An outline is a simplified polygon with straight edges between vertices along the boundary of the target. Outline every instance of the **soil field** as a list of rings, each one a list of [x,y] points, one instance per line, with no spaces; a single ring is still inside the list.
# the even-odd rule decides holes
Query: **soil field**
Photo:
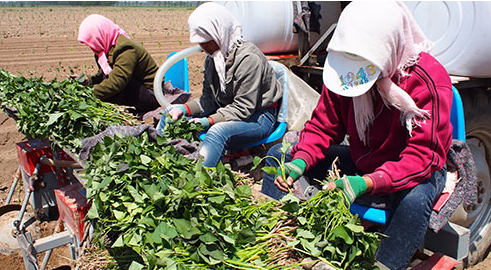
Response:
[[[162,64],[170,52],[177,51],[190,47],[187,19],[192,10],[137,7],[37,7],[33,8],[0,8],[0,68],[17,75],[28,77],[42,77],[47,81],[54,79],[63,80],[68,77],[70,73],[81,74],[94,74],[96,66],[92,51],[86,46],[77,42],[78,26],[86,16],[96,13],[106,16],[115,22],[129,34],[133,40],[141,43],[150,53],[154,58],[158,65]],[[0,172],[0,205],[3,205],[10,189],[18,163],[15,143],[25,140],[24,136],[18,132],[15,121],[4,113],[0,113]],[[190,88],[193,97],[199,96],[201,91],[203,54],[199,54],[188,57]],[[62,247],[55,250],[51,256],[47,269],[61,269],[62,266],[70,264],[70,254],[67,247]],[[0,254],[0,270],[20,270],[25,268],[20,253],[9,255]],[[44,222],[38,225],[42,236],[52,234],[54,229],[54,222]],[[491,257],[474,266],[467,269],[478,270],[491,269]],[[14,203],[19,203],[22,197],[19,191],[14,197]]]
[[[16,75],[27,77],[43,77],[45,81],[67,79],[70,73],[81,74],[95,74],[97,66],[92,52],[89,47],[77,41],[79,25],[87,15],[97,13],[111,19],[128,33],[132,39],[142,44],[150,53],[159,66],[164,62],[170,52],[177,51],[190,47],[187,20],[192,10],[186,9],[173,9],[133,7],[36,7],[34,8],[0,8],[0,68]],[[25,140],[24,135],[18,132],[15,121],[2,112],[0,116],[0,182],[0,205],[4,204],[10,189],[18,164],[17,154],[15,144]],[[200,95],[202,78],[202,65],[205,55],[201,53],[188,58],[190,89],[192,96]],[[67,247],[61,247],[54,250],[49,261],[47,269],[53,269],[70,264],[70,254]],[[18,270],[25,269],[20,252],[10,255],[0,254],[0,270]],[[43,222],[38,225],[41,237],[53,234],[55,222]],[[12,203],[20,203],[24,195],[16,191]],[[41,266],[43,253],[39,258]]]

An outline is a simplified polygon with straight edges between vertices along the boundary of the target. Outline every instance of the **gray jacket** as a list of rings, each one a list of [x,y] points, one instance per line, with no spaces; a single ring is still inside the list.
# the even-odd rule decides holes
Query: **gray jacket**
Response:
[[[229,54],[225,62],[226,66],[226,88],[224,93],[220,91],[219,79],[215,68],[213,59],[207,55],[205,62],[205,66],[202,96],[187,103],[192,117],[202,117],[206,116],[211,117],[214,123],[225,121],[240,121],[247,120],[251,115],[257,111],[263,110],[279,102],[282,96],[282,86],[277,80],[274,70],[269,64],[264,54],[252,42],[246,41],[240,46],[236,46],[230,50]]]

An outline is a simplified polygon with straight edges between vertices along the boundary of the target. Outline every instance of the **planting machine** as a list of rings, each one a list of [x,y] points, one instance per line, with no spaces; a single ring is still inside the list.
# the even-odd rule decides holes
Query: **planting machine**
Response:
[[[83,185],[74,170],[81,168],[80,164],[71,155],[59,148],[53,149],[48,140],[29,140],[16,144],[19,166],[8,196],[4,206],[0,207],[0,253],[10,254],[20,249],[26,270],[46,269],[47,264],[53,250],[58,247],[65,246],[69,247],[71,258],[76,259],[79,254],[81,244],[89,231],[89,226],[85,226],[84,219],[90,205],[86,200]],[[36,220],[57,220],[55,231],[52,235],[41,237],[39,230],[36,225]],[[19,181],[21,180],[25,196],[20,204],[13,204],[12,199]],[[44,252],[44,258],[40,266],[37,261],[36,255]],[[27,211],[30,206],[33,211]]]

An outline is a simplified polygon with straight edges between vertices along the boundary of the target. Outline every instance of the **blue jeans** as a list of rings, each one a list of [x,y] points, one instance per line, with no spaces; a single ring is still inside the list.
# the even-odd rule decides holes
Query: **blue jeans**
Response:
[[[274,131],[277,125],[276,120],[278,108],[272,108],[256,112],[249,117],[246,121],[234,121],[220,122],[215,124],[210,127],[205,136],[199,152],[203,165],[207,167],[215,167],[223,156],[226,149],[238,149],[266,137]]]
[[[387,195],[390,202],[390,214],[388,222],[383,233],[389,237],[382,240],[376,254],[376,260],[393,270],[406,269],[413,255],[424,239],[426,233],[433,204],[435,199],[442,191],[444,187],[446,179],[446,166],[439,171],[435,172],[427,179],[418,185],[411,189],[401,191]],[[331,146],[325,159],[313,168],[306,172],[305,176],[311,178],[324,179],[335,157],[339,156],[339,162],[338,169],[340,169],[342,174],[352,175],[356,174],[363,175],[364,173],[358,170],[351,159],[348,146],[342,146],[334,145]],[[274,184],[275,175],[265,173],[263,178],[262,191],[265,194],[275,199],[279,199],[286,194],[278,189]],[[268,150],[268,155],[273,156],[279,159],[281,156],[281,144],[277,144]],[[267,158],[265,162],[265,166],[278,166],[277,162],[272,158]],[[287,152],[285,158],[285,162],[292,161],[291,148]]]

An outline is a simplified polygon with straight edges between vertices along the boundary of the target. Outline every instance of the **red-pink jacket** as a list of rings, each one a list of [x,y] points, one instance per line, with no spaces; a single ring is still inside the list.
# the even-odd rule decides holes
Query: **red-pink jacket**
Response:
[[[355,125],[352,98],[340,96],[330,91],[324,86],[321,96],[310,120],[306,122],[300,136],[299,143],[292,148],[293,157],[303,159],[307,165],[307,170],[315,165],[324,158],[330,145],[341,143],[347,133],[349,140],[351,156],[357,167],[373,180],[374,184],[372,194],[385,194],[411,188],[430,177],[432,173],[442,168],[446,161],[446,155],[451,144],[452,136],[452,127],[450,121],[450,115],[452,100],[452,87],[450,77],[442,65],[434,58],[426,53],[421,53],[419,62],[408,69],[410,76],[404,77],[399,84],[413,99],[418,107],[431,113],[431,117],[419,127],[413,128],[412,138],[405,127],[401,124],[399,111],[393,107],[387,108],[378,95],[374,103],[374,120],[368,129],[367,146],[360,141]]]

